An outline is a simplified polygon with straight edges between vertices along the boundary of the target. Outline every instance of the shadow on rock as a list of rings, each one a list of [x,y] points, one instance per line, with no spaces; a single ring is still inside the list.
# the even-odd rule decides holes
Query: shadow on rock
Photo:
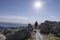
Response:
[[[21,30],[15,33],[14,38],[14,40],[25,40],[29,38],[30,36],[30,32],[28,30],[24,29]]]

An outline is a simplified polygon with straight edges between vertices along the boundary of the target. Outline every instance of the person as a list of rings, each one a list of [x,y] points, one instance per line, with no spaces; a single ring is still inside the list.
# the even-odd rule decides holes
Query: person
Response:
[[[38,22],[36,20],[35,25],[35,29],[39,28],[38,27]]]

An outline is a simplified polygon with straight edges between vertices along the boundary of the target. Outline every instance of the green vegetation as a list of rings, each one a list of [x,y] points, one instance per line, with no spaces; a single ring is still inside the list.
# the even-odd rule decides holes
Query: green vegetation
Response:
[[[57,37],[56,37],[52,34],[48,34],[50,35],[45,35],[43,36],[44,40],[57,40],[59,38]]]
[[[15,28],[7,29],[13,32],[16,32],[23,29],[24,28],[17,28],[19,27]]]
[[[45,40],[58,40],[59,38],[60,37],[56,37],[52,34],[48,34],[50,35],[42,35],[44,39]],[[29,39],[26,40],[33,40],[31,36]]]
[[[44,40],[60,40],[60,37],[56,37],[52,34],[51,33],[47,35],[43,35]]]

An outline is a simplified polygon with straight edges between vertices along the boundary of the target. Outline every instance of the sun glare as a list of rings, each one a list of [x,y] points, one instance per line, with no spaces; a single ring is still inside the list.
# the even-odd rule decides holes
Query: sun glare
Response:
[[[43,6],[42,2],[38,1],[37,1],[35,2],[34,3],[34,8],[38,9],[42,8],[42,4]]]

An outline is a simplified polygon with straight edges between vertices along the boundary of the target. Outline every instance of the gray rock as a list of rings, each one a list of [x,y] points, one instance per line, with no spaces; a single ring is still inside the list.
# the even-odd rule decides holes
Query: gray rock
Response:
[[[0,34],[0,40],[5,40],[6,38],[7,37],[2,34]]]
[[[25,40],[29,38],[30,36],[30,32],[28,30],[24,29],[21,30],[15,33],[14,38],[14,40]]]

